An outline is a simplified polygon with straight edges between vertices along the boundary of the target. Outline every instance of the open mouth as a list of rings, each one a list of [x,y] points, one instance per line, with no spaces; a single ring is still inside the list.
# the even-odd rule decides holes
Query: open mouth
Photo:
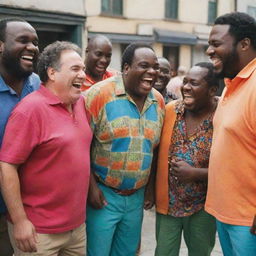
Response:
[[[143,88],[149,90],[147,89],[151,89],[153,85],[153,78],[143,78],[142,80],[142,84],[141,82]]]
[[[23,60],[33,62],[34,58],[34,56],[26,55],[22,55],[21,58]]]
[[[190,104],[194,102],[194,99],[191,95],[187,94],[183,94],[183,100],[185,104]]]
[[[216,68],[222,64],[220,63],[222,63],[220,59],[215,57],[211,57],[210,59],[214,67],[215,68]]]
[[[82,83],[80,83],[76,82],[72,84],[72,86],[78,89],[81,89]]]
[[[104,66],[97,66],[95,67],[98,71],[99,72],[105,72],[106,71],[106,67]]]

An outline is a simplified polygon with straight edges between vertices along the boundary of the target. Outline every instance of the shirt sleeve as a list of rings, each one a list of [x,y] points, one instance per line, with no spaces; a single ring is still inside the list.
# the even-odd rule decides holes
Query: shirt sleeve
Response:
[[[8,121],[5,132],[2,145],[0,152],[0,159],[1,161],[13,164],[21,164],[25,162],[29,157],[29,156],[33,150],[39,142],[39,131],[37,121],[31,110],[26,114],[14,110],[11,115]]]

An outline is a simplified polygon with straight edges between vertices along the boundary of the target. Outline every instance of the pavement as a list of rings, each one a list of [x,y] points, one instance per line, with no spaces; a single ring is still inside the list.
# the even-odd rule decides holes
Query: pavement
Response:
[[[156,244],[155,239],[155,212],[153,209],[148,211],[144,211],[144,217],[142,229],[142,237],[141,250],[139,255],[142,256],[154,256],[154,252]],[[211,256],[223,256],[218,238],[219,237],[216,237],[216,241],[214,249],[212,252]],[[187,256],[188,254],[184,240],[182,242],[179,256]]]

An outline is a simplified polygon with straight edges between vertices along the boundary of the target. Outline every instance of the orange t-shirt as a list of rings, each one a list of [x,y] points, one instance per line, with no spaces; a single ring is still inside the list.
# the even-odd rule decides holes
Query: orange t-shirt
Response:
[[[87,90],[93,85],[98,82],[93,80],[92,76],[91,78],[87,73],[86,76],[86,77],[84,82],[81,88],[82,91],[86,91]],[[104,74],[102,78],[102,80],[104,80],[118,74],[118,71],[112,70],[111,71],[107,70]]]
[[[224,90],[215,114],[213,122],[214,126],[214,130],[208,175],[208,190],[206,203],[205,207],[207,212],[213,215],[220,221],[228,224],[250,226],[256,213],[256,57],[232,80],[225,80],[226,86]]]

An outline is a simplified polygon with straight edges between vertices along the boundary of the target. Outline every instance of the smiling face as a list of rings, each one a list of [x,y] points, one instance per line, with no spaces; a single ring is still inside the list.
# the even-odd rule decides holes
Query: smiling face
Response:
[[[239,70],[239,56],[237,48],[237,44],[235,44],[235,39],[228,33],[230,25],[214,25],[210,34],[209,39],[209,46],[206,52],[210,57],[210,58],[213,63],[215,71],[219,78],[223,78],[226,77],[232,79],[238,74]]]
[[[159,64],[156,56],[154,52],[149,48],[142,47],[144,48],[139,48],[135,50],[133,58],[131,65],[125,64],[123,71],[124,75],[123,77],[126,90],[133,99],[145,99],[150,92],[157,79],[159,71]]]
[[[209,87],[205,79],[208,73],[208,69],[197,66],[193,66],[189,71],[184,78],[182,87],[181,88],[181,92],[183,97],[183,101],[186,109],[191,110],[189,111],[195,112],[199,111],[210,103],[211,99],[215,94],[216,88],[214,87]]]
[[[86,51],[86,73],[91,76],[94,80],[98,81],[102,80],[102,78],[106,70],[110,63],[112,54],[112,46],[109,40],[106,39],[102,37],[98,37],[93,40],[93,42],[90,42]]]
[[[38,38],[36,32],[33,27],[29,24],[25,22],[12,21],[7,23],[5,33],[5,41],[1,43],[0,47],[2,52],[1,61],[3,66],[7,72],[19,78],[24,78],[30,75],[34,71],[34,67],[36,63],[38,56],[39,52],[38,45]]]
[[[80,55],[76,52],[72,50],[66,50],[61,53],[59,64],[59,69],[48,68],[48,74],[49,78],[52,82],[53,86],[52,87],[54,94],[56,94],[65,105],[69,105],[75,103],[79,98],[81,94],[81,87],[84,81],[85,77],[85,73],[84,71],[85,67],[82,59]]]
[[[158,58],[159,66],[159,73],[158,78],[153,87],[161,93],[163,93],[164,92],[169,81],[171,77],[171,68],[170,64],[166,59],[162,58]]]

